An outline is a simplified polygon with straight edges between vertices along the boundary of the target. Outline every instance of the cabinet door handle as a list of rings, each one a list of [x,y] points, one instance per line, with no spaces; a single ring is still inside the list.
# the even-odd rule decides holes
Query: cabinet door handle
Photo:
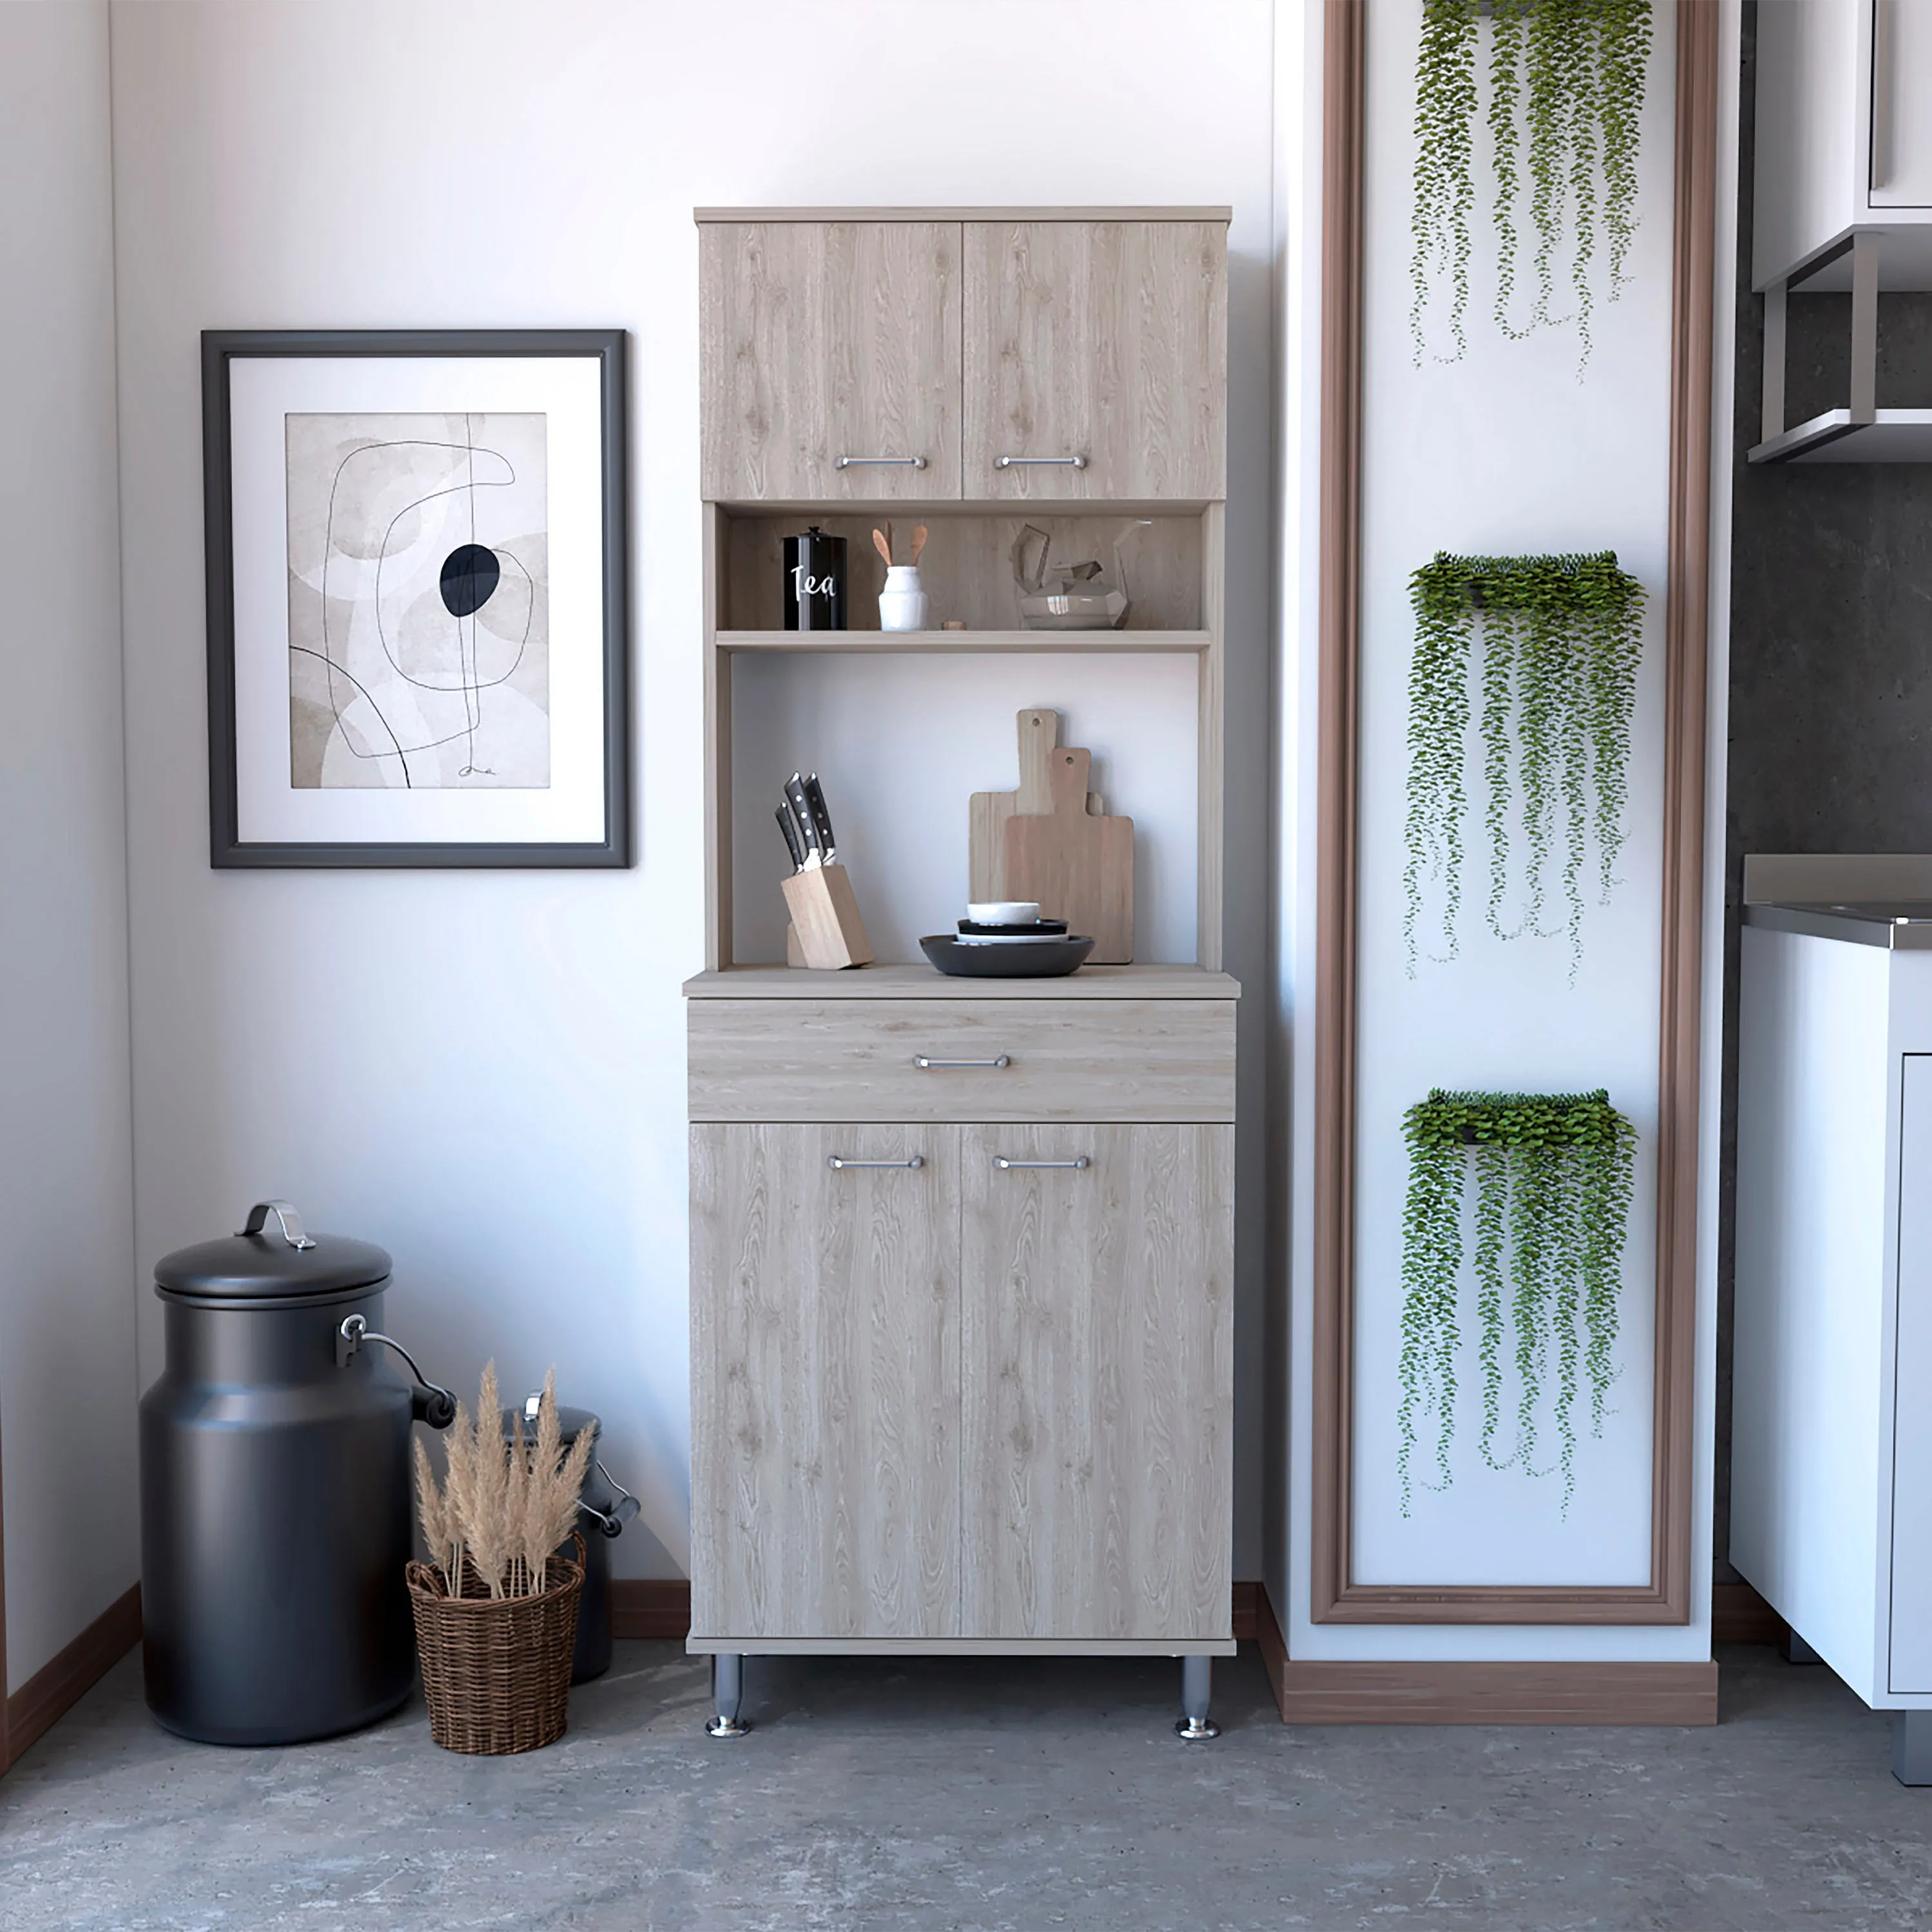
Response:
[[[841,470],[854,466],[905,466],[921,471],[927,466],[927,459],[922,455],[903,456],[864,456],[841,454],[835,460],[835,469]]]
[[[1010,1056],[1003,1054],[991,1059],[954,1059],[934,1058],[921,1054],[914,1056],[913,1065],[922,1070],[970,1069],[1004,1069],[1010,1064]]]
[[[1077,470],[1084,470],[1088,466],[1088,460],[1084,455],[1077,454],[1062,456],[1019,456],[1002,454],[994,458],[994,466],[996,470],[1004,470],[1015,466],[1068,466]]]
[[[1070,1160],[1016,1160],[997,1155],[993,1157],[993,1164],[996,1168],[1003,1171],[1024,1169],[1051,1169],[1076,1171],[1086,1171],[1091,1165],[1090,1158],[1084,1156]]]
[[[892,1169],[917,1170],[923,1167],[923,1156],[915,1155],[905,1160],[852,1160],[835,1155],[828,1157],[828,1166],[833,1171],[850,1169]]]

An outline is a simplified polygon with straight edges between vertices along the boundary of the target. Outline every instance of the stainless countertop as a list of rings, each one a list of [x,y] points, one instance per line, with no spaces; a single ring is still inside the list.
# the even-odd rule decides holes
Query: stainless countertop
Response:
[[[1921,900],[1874,901],[1842,903],[1784,902],[1748,905],[1744,912],[1744,923],[1755,926],[1900,950],[1932,950],[1932,902]]]

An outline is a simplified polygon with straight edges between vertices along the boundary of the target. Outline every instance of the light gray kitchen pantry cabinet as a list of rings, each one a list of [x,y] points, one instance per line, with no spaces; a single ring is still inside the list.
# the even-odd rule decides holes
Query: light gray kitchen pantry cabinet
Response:
[[[1226,209],[700,209],[706,970],[686,982],[691,1139],[692,1618],[688,1648],[715,1658],[713,1735],[739,1735],[745,1658],[771,1654],[1107,1655],[1180,1658],[1184,1737],[1210,1738],[1210,1659],[1232,1654],[1232,1301],[1236,982],[1222,973]],[[946,979],[920,958],[813,973],[748,950],[752,893],[778,890],[777,852],[735,836],[752,796],[733,717],[735,668],[778,652],[796,662],[802,742],[820,659],[1116,653],[1125,649],[1179,655],[1196,670],[1196,841],[1192,856],[1195,958],[1094,967],[1058,980]],[[1012,553],[1030,524],[1076,559],[1136,527],[1135,604],[1124,632],[1016,628]],[[778,628],[782,538],[813,521],[849,544],[848,632]],[[868,628],[879,568],[869,538],[890,516],[900,538],[926,522],[936,609],[964,628],[889,634]],[[940,849],[964,846],[968,802],[907,787],[892,808]],[[907,699],[907,734],[947,729],[946,715]]]

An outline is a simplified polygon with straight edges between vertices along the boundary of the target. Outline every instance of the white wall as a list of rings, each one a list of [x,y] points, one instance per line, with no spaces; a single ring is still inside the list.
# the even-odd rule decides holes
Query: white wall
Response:
[[[1231,202],[1230,964],[1262,992],[1268,847],[1268,475],[1271,22],[1268,0],[1216,0],[1210,32],[1192,0],[848,0],[836,5],[730,0],[710,5],[304,2],[280,5],[120,4],[114,10],[116,140],[140,1262],[224,1229],[259,1194],[288,1195],[320,1226],[382,1241],[398,1258],[388,1323],[442,1378],[470,1384],[486,1352],[517,1386],[556,1360],[567,1394],[607,1418],[612,1465],[644,1493],[650,1531],[617,1546],[621,1571],[670,1574],[684,1566],[688,1510],[682,979],[702,964],[695,204]],[[504,326],[620,325],[632,332],[632,501],[639,865],[622,874],[212,873],[207,865],[197,332],[206,327]],[[1242,1145],[1240,1499],[1236,1574],[1258,1563],[1261,1136],[1251,1130]],[[1242,1105],[1258,1129],[1262,1099],[1258,1011],[1244,1021]],[[152,1307],[143,1361],[157,1366]]]
[[[4,1458],[6,1689],[16,1689],[136,1579],[134,1340],[120,643],[118,628],[107,10],[77,2],[0,6],[0,412],[8,426],[0,476],[0,578],[8,586],[0,645],[8,741],[0,766],[0,1458]]]
[[[1418,0],[1375,0],[1370,13],[1365,354],[1363,1135],[1393,1138],[1400,1108],[1432,1084],[1549,1089],[1585,1084],[1573,1045],[1604,1064],[1619,1056],[1651,1089],[1626,1111],[1654,1114],[1655,913],[1639,916],[1634,938],[1650,946],[1636,988],[1649,1010],[1619,1014],[1621,1030],[1588,1040],[1560,1010],[1588,998],[1597,962],[1570,997],[1558,958],[1549,998],[1526,1003],[1515,960],[1472,946],[1484,899],[1479,842],[1464,909],[1465,957],[1454,988],[1406,982],[1400,961],[1401,728],[1408,631],[1403,579],[1436,548],[1497,553],[1615,546],[1660,598],[1666,476],[1660,380],[1668,344],[1671,8],[1660,8],[1646,123],[1639,286],[1597,318],[1598,356],[1586,383],[1576,383],[1574,342],[1497,344],[1484,297],[1493,278],[1479,221],[1468,361],[1413,369],[1407,335],[1408,214]],[[1714,1278],[1717,994],[1721,958],[1722,790],[1708,822],[1712,885],[1706,908],[1706,1114],[1700,1261],[1693,1622],[1672,1630],[1316,1627],[1309,1621],[1312,1047],[1323,1016],[1295,992],[1312,985],[1316,610],[1307,560],[1318,529],[1316,284],[1306,275],[1285,298],[1282,636],[1279,729],[1299,758],[1285,784],[1275,927],[1280,997],[1293,1007],[1292,1300],[1282,1373],[1292,1389],[1288,1479],[1274,1499],[1269,1580],[1293,1655],[1310,1658],[1692,1657],[1706,1655]],[[1558,1548],[1556,1502],[1519,1478],[1496,1478],[1417,1504],[1455,1518],[1448,1534],[1410,1532],[1390,1506],[1389,1402],[1364,1402],[1356,1468],[1358,1556],[1393,1581],[1434,1581],[1452,1543],[1466,1574],[1508,1578],[1513,1545],[1602,1581],[1628,1566],[1635,1521],[1624,1523],[1623,1546]],[[1364,1160],[1360,1372],[1357,1396],[1374,1398],[1394,1372],[1379,1315],[1400,1298],[1386,1234],[1401,1211],[1400,1159]],[[1319,116],[1319,26],[1304,13],[1276,112],[1292,206],[1288,247],[1319,226],[1320,172],[1294,143],[1292,85],[1310,122]],[[1726,6],[1717,311],[1718,446],[1730,414],[1727,314],[1738,11]],[[1648,1445],[1629,1430],[1580,1462],[1576,1524],[1595,1526],[1600,1489],[1646,1500]],[[1648,1409],[1647,1282],[1625,1302],[1626,1406]],[[1631,895],[1655,894],[1655,772],[1633,772],[1638,821],[1653,849],[1622,868]],[[1714,594],[1712,755],[1722,766],[1724,604]],[[1714,557],[1728,554],[1728,499],[1713,506]],[[1539,1040],[1553,1072],[1534,1075],[1526,1057]],[[1654,615],[1646,638],[1653,682],[1661,628]],[[1606,916],[1592,913],[1586,947],[1601,950]],[[1654,688],[1637,730],[1656,736]],[[1648,1214],[1634,1228],[1633,1253],[1648,1246]]]

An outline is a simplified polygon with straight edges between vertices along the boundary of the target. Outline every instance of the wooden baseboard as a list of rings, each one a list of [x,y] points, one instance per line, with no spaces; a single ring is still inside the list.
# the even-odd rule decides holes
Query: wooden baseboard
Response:
[[[130,1588],[43,1667],[6,1700],[4,1737],[7,1756],[0,1771],[11,1768],[26,1751],[140,1640],[142,1625],[139,1584]]]
[[[1714,1582],[1712,1587],[1712,1636],[1714,1642],[1783,1644],[1787,1632],[1784,1621],[1748,1582]]]
[[[1235,1582],[1232,1587],[1232,1634],[1238,1642],[1252,1642],[1257,1640],[1258,1606],[1264,1597],[1262,1586],[1258,1582]]]
[[[1409,1724],[1546,1725],[1708,1725],[1717,1722],[1718,1666],[1708,1660],[1676,1663],[1371,1662],[1291,1660],[1267,1592],[1258,1592],[1256,1641],[1285,1722],[1308,1724]]]
[[[1286,1641],[1272,1606],[1271,1600],[1264,1586],[1257,1586],[1256,1642],[1273,1690],[1286,1721],[1286,1682],[1288,1659]]]
[[[616,1580],[611,1584],[611,1618],[613,1636],[622,1640],[683,1640],[690,1631],[690,1584],[686,1580]]]
[[[616,1639],[683,1640],[690,1629],[690,1585],[684,1580],[614,1581],[611,1587],[612,1630]],[[1256,1641],[1258,1606],[1265,1604],[1265,1594],[1258,1582],[1237,1582],[1232,1586],[1232,1634],[1238,1641]]]
[[[1285,1722],[1314,1724],[1370,1723],[1550,1726],[1707,1725],[1717,1722],[1718,1667],[1714,1662],[1347,1662],[1287,1660],[1277,1693]]]

